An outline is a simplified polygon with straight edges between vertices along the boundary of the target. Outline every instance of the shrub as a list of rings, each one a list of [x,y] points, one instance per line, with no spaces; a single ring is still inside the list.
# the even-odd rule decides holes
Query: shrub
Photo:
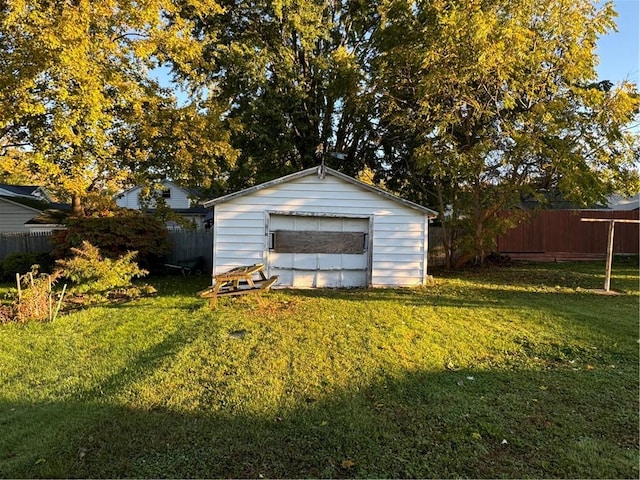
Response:
[[[71,259],[61,259],[56,262],[61,269],[64,276],[78,285],[73,289],[79,293],[104,294],[112,290],[131,286],[131,280],[135,277],[140,277],[145,275],[149,272],[140,268],[134,261],[137,252],[128,252],[118,259],[103,258],[99,249],[88,242],[84,241],[81,248],[71,248],[74,255]]]
[[[58,259],[69,258],[73,248],[80,248],[85,240],[100,250],[100,254],[107,258],[114,259],[122,256],[129,252],[134,251],[138,252],[137,258],[140,266],[151,271],[158,271],[162,269],[163,259],[171,250],[166,227],[162,222],[141,212],[132,210],[124,210],[111,217],[85,218],[69,218],[66,223],[67,229],[56,232],[51,239],[54,246],[53,256]]]
[[[37,265],[39,271],[46,272],[50,272],[54,261],[48,253],[15,253],[7,256],[0,263],[0,281],[7,282],[15,281],[17,273],[22,275],[32,270],[32,266]]]

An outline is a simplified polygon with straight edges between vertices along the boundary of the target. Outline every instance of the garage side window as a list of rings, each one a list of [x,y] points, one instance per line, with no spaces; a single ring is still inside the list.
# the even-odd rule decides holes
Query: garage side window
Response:
[[[366,251],[367,239],[365,233],[353,232],[309,231],[301,231],[280,230],[272,232],[271,244],[271,248],[274,252],[283,253],[317,253],[340,254],[361,254]]]

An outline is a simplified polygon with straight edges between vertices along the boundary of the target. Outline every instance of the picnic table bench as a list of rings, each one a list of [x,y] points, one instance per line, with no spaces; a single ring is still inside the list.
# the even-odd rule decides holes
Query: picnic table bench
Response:
[[[251,294],[259,294],[268,291],[272,285],[277,282],[279,276],[274,276],[267,278],[264,271],[264,264],[259,263],[253,265],[236,267],[226,272],[215,275],[213,275],[213,284],[209,287],[198,292],[197,295],[202,298],[209,298],[211,307],[215,306],[218,297]],[[256,296],[261,301],[259,295]]]

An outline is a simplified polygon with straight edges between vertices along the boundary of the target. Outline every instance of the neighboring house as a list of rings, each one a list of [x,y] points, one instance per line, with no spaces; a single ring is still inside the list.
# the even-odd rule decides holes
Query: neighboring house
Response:
[[[403,199],[328,168],[312,168],[228,195],[205,202],[204,207],[213,207],[213,273],[217,274],[237,266],[264,262],[267,276],[279,275],[278,285],[285,287],[356,287],[417,286],[426,284],[429,219],[438,215],[434,211]]]
[[[0,183],[0,196],[34,198],[51,203],[53,201],[50,195],[43,187],[37,186],[15,185],[4,184]]]
[[[623,197],[619,195],[614,195],[610,196],[607,200],[607,204],[606,209],[616,211],[632,211],[640,209],[640,194],[636,194],[635,196],[629,197]]]
[[[42,200],[38,198],[20,194],[4,195],[7,191],[4,187],[0,196],[0,233],[48,232],[57,229],[64,228],[62,224],[64,218],[70,209],[69,205],[55,203]]]
[[[209,211],[200,205],[196,205],[192,204],[192,198],[196,198],[197,194],[193,190],[180,186],[169,180],[164,180],[156,192],[157,196],[162,198],[167,206],[190,222],[194,223],[197,228],[203,228]],[[148,205],[143,205],[140,198],[142,190],[142,186],[135,186],[118,194],[115,198],[116,203],[119,207],[140,210],[154,211],[155,206],[155,201],[150,201]],[[174,222],[169,222],[167,227],[178,227]]]

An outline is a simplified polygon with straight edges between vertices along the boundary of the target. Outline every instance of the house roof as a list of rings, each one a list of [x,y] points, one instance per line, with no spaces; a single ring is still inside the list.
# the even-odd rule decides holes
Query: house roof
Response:
[[[58,225],[62,224],[67,217],[69,213],[60,210],[54,209],[46,209],[26,222],[25,221],[25,225]]]
[[[195,205],[189,208],[170,208],[175,213],[186,215],[202,215],[206,216],[210,211],[202,205]],[[145,212],[152,213],[157,209],[149,208],[144,210]]]
[[[636,194],[635,196],[629,197],[623,197],[619,195],[614,195],[610,196],[607,200],[607,208],[611,210],[624,211],[630,211],[640,209],[640,194]]]
[[[70,205],[66,204],[49,202],[34,197],[20,196],[12,196],[0,195],[0,201],[4,201],[18,205],[32,212],[34,217],[27,221],[24,225],[60,225],[68,215],[71,209]]]
[[[39,186],[14,185],[4,184],[0,183],[0,189],[4,190],[12,194],[19,195],[30,196],[34,196],[34,193],[38,190]]]
[[[579,205],[573,202],[566,200],[559,195],[548,195],[547,201],[544,205],[545,209],[552,210],[575,210],[630,211],[640,209],[640,193],[630,197],[625,197],[615,194],[608,197],[604,202],[597,204],[590,204],[586,206]],[[533,199],[526,199],[519,205],[525,209],[535,209],[541,207],[542,204],[537,200]]]
[[[31,210],[36,211],[43,211],[48,208],[50,204],[44,201],[34,197],[20,196],[16,196],[4,195],[0,194],[0,200],[2,200],[16,204],[26,207]]]
[[[41,199],[48,201],[52,200],[50,195],[43,187],[35,185],[13,185],[0,183],[0,195],[3,195],[12,197],[16,196],[23,197],[27,197]]]
[[[210,207],[230,201],[236,198],[251,194],[258,191],[302,178],[307,176],[320,174],[321,167],[313,167],[308,169],[285,176],[236,192],[207,201],[202,203],[206,207]],[[324,175],[328,175],[333,176],[358,187],[404,205],[410,208],[423,212],[430,218],[436,218],[437,212],[423,206],[397,196],[344,174],[330,168],[324,166]]]
[[[47,201],[32,197],[12,196],[0,195],[0,200],[11,202],[28,208],[35,211],[55,210],[58,211],[67,212],[71,211],[71,207],[69,204],[53,202],[47,202]]]

